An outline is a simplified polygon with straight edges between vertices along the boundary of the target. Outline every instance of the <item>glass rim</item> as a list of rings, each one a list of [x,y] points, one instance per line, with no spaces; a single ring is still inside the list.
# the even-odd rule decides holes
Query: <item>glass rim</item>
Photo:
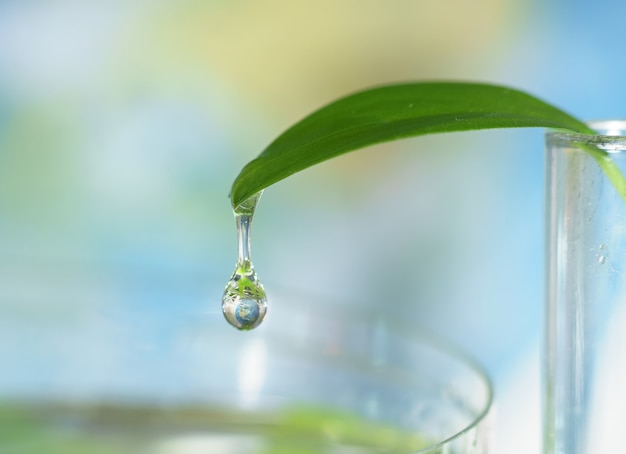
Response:
[[[438,441],[434,441],[428,446],[414,452],[414,454],[426,454],[440,451],[477,428],[486,421],[492,410],[494,402],[494,388],[492,380],[487,371],[479,361],[461,347],[437,334],[422,327],[417,331],[404,321],[393,317],[382,318],[393,325],[395,333],[400,335],[404,339],[430,349],[463,366],[480,381],[485,391],[484,399],[481,399],[480,410],[470,418],[470,421],[450,435]],[[280,344],[287,340],[274,338],[275,343]]]
[[[570,143],[574,142],[578,143],[594,145],[611,145],[620,147],[616,151],[626,151],[626,119],[611,119],[607,120],[599,120],[587,121],[586,124],[595,131],[600,131],[596,134],[589,134],[570,131],[559,129],[548,129],[545,133],[546,140],[550,142],[566,142]]]
[[[474,358],[460,347],[448,341],[443,339],[431,332],[425,331],[417,335],[413,331],[402,326],[396,327],[403,332],[402,334],[416,341],[429,344],[441,352],[462,363],[470,369],[481,381],[485,387],[486,394],[480,412],[472,418],[471,422],[462,429],[445,439],[433,444],[428,447],[418,451],[414,454],[426,453],[440,450],[456,440],[461,438],[471,431],[475,429],[486,420],[492,409],[494,398],[494,390],[491,378],[484,367]]]
[[[492,410],[495,398],[493,381],[485,367],[469,352],[455,342],[424,326],[417,327],[403,318],[370,308],[366,308],[360,312],[360,322],[369,323],[375,320],[386,322],[393,327],[393,331],[404,340],[429,349],[461,365],[478,380],[484,388],[484,395],[481,399],[477,411],[463,427],[456,430],[447,437],[434,441],[426,447],[414,452],[416,454],[426,454],[440,451],[480,427],[488,418]],[[337,317],[347,319],[354,318],[351,309],[334,300],[334,305],[317,307],[316,312],[327,318]],[[277,284],[272,283],[271,286],[278,289],[278,293],[293,291],[299,293],[305,298],[312,298],[321,297],[326,300],[331,299],[327,294],[323,296]],[[268,336],[268,340],[272,341],[277,344],[283,344],[289,340],[278,336]],[[289,305],[293,307],[297,302],[290,300]]]
[[[623,155],[626,151],[626,120],[614,119],[616,120],[600,120],[585,122],[588,126],[598,132],[597,134],[591,134],[574,132],[561,129],[550,129],[545,132],[545,143],[547,147],[561,147],[570,148],[574,150],[587,147],[591,147],[609,154],[619,154]]]
[[[373,315],[374,319],[379,317],[393,326],[394,332],[404,339],[429,348],[462,365],[481,382],[485,389],[485,395],[481,402],[480,409],[465,426],[449,436],[415,452],[415,454],[425,454],[442,450],[450,444],[463,437],[486,421],[492,410],[494,402],[494,389],[493,382],[487,370],[480,362],[461,346],[452,341],[445,338],[428,328],[421,326],[417,329],[404,319],[388,314],[384,315],[375,310],[366,310],[361,314],[366,320]],[[349,309],[339,305],[333,308],[334,315],[349,314]]]
[[[475,360],[466,353],[452,345],[435,341],[437,346],[443,350],[440,350],[460,361],[464,362],[480,379],[483,383],[486,389],[486,398],[479,413],[472,418],[471,422],[463,428],[447,438],[423,449],[415,452],[415,454],[434,452],[438,452],[454,441],[463,437],[468,433],[477,428],[480,424],[484,423],[491,411],[493,405],[494,395],[493,384],[491,379],[485,369]]]

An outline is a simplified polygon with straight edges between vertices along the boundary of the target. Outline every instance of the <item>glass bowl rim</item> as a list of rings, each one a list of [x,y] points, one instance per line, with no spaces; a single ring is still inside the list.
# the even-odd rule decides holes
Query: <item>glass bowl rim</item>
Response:
[[[433,452],[438,452],[450,444],[461,438],[476,428],[487,419],[492,410],[494,399],[494,388],[492,380],[487,371],[482,364],[460,345],[448,339],[429,328],[424,326],[417,327],[402,317],[378,311],[374,309],[365,309],[361,314],[363,320],[381,320],[393,327],[394,332],[406,341],[431,349],[453,361],[461,364],[481,382],[485,390],[485,395],[481,402],[480,409],[465,426],[442,440],[434,441],[430,445],[415,452],[415,454],[427,454]],[[333,306],[333,315],[346,317],[351,311],[341,305]],[[320,308],[322,313],[327,308]],[[285,340],[274,339],[280,342]]]
[[[486,420],[492,409],[494,398],[494,392],[493,383],[485,368],[474,358],[461,347],[449,341],[442,338],[436,334],[427,330],[422,329],[420,333],[413,332],[410,328],[399,321],[397,327],[406,338],[423,344],[427,344],[436,349],[440,352],[462,363],[470,369],[481,380],[485,387],[486,395],[481,411],[477,414],[467,426],[445,439],[437,442],[421,450],[415,452],[415,454],[434,452],[438,452],[447,445],[462,437],[469,432],[477,427]]]

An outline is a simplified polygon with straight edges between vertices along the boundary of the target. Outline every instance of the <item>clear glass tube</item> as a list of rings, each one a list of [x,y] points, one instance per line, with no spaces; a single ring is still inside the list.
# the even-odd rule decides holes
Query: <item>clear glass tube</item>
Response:
[[[547,278],[544,433],[544,454],[581,454],[623,452],[623,424],[626,419],[626,297],[625,275],[626,271],[626,202],[598,164],[593,151],[599,149],[607,152],[614,166],[624,174],[626,169],[626,122],[609,121],[590,124],[600,135],[591,136],[553,131],[546,133],[547,159]]]

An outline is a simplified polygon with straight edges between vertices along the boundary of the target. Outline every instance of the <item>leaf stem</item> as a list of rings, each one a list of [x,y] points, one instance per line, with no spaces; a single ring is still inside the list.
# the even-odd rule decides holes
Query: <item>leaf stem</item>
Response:
[[[619,168],[611,158],[609,153],[594,146],[582,142],[578,142],[577,145],[591,156],[596,161],[616,190],[624,202],[626,203],[626,178]]]

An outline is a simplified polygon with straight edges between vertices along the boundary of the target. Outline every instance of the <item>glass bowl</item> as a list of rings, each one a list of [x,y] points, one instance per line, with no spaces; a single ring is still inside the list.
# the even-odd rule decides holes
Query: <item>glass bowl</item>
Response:
[[[0,382],[0,449],[2,453],[125,454],[218,454],[427,453],[488,453],[488,417],[493,393],[485,373],[464,355],[426,335],[411,322],[413,314],[396,318],[379,312],[362,312],[349,305],[266,285],[269,290],[268,317],[262,326],[251,332],[239,332],[227,324],[220,311],[221,285],[214,286],[203,299],[180,299],[175,304],[159,298],[102,298],[102,292],[94,292],[89,282],[63,284],[52,279],[29,294],[12,295],[6,290],[0,302],[0,362],[3,366]]]

